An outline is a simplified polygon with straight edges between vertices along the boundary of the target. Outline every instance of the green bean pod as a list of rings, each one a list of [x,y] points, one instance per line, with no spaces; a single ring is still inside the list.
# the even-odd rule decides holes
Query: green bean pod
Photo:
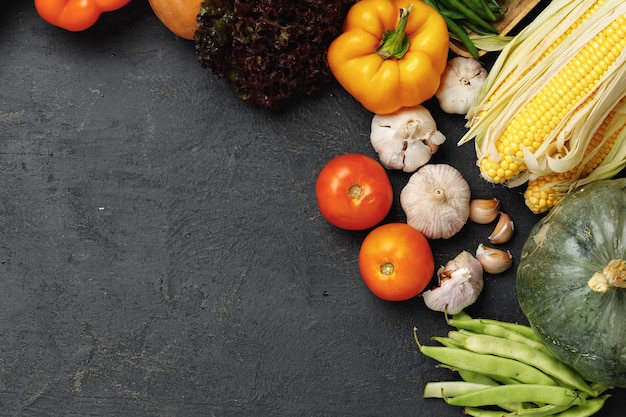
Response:
[[[471,407],[465,407],[464,410],[464,414],[469,416],[476,417],[503,417],[507,415],[507,413],[499,410],[494,410],[486,409]]]
[[[462,381],[441,381],[439,382],[427,382],[424,388],[423,398],[444,398],[453,397],[488,388],[491,386],[487,385]]]
[[[470,38],[469,35],[465,29],[454,21],[442,15],[448,27],[449,31],[459,39],[463,44],[467,50],[475,59],[479,59],[478,49]]]
[[[494,27],[488,22],[481,17],[471,9],[467,7],[464,3],[458,0],[441,0],[441,3],[446,7],[454,10],[455,9],[464,14],[466,18],[471,20],[481,27],[493,34],[498,34],[499,30]]]
[[[543,372],[527,364],[511,359],[490,355],[486,355],[458,348],[441,346],[429,346],[419,345],[420,351],[425,355],[442,363],[456,368],[460,368],[493,376],[494,375],[517,380],[523,383],[529,384],[556,385],[556,381]]]
[[[476,383],[478,384],[495,386],[500,384],[496,380],[484,374],[463,369],[457,369],[457,372],[462,379],[466,382]]]
[[[604,405],[606,401],[610,396],[609,394],[603,396],[587,400],[584,404],[578,405],[570,408],[560,413],[553,415],[556,417],[589,417],[595,414],[601,410]]]
[[[533,339],[540,342],[542,341],[535,331],[529,326],[517,323],[504,322],[491,319],[478,319],[487,324],[495,324],[515,332],[520,334],[528,338]]]
[[[453,319],[449,323],[458,329],[472,332],[475,334],[482,334],[499,337],[525,344],[532,348],[543,352],[547,354],[552,355],[549,349],[540,341],[536,337],[528,337],[527,335],[515,330],[517,328],[503,326],[493,322],[488,322],[482,319],[458,320]]]
[[[483,18],[488,21],[495,21],[496,18],[492,11],[484,1],[480,0],[465,0],[464,4],[471,9],[476,13]]]
[[[458,23],[466,28],[466,29],[471,31],[479,35],[488,36],[493,36],[494,34],[481,28],[481,27],[477,25],[470,20],[466,19],[462,20],[459,20]]]
[[[452,405],[470,407],[476,407],[494,405],[505,402],[533,402],[565,406],[581,405],[587,401],[576,390],[566,387],[549,385],[527,384],[520,384],[518,385],[503,385],[492,387],[445,399],[448,404]]]
[[[462,381],[451,381],[429,382],[425,385],[423,396],[425,398],[437,398],[444,399],[448,397],[452,397],[487,388],[499,385],[496,381],[485,376],[488,380],[487,383],[483,383]],[[523,403],[501,403],[496,405],[507,412],[514,412],[523,408]],[[481,374],[473,373],[476,375],[483,375]],[[469,371],[459,370],[460,371],[468,372]]]
[[[560,381],[569,387],[576,388],[592,396],[598,395],[577,372],[552,356],[536,350],[524,344],[510,340],[487,335],[471,335],[461,344],[467,349],[474,352],[484,354],[494,355],[519,361],[535,367],[554,378]]]

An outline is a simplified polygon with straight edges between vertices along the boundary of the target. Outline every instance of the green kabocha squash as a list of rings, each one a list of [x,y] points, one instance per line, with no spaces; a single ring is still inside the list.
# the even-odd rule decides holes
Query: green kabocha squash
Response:
[[[588,380],[616,387],[626,387],[626,178],[595,182],[581,187],[565,196],[552,211],[535,225],[523,247],[516,282],[519,305],[531,325],[557,357],[577,370]]]

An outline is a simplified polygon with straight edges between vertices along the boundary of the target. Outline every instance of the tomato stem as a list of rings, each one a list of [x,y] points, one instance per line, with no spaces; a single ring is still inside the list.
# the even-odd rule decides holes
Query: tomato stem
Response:
[[[390,275],[393,274],[394,270],[394,266],[393,263],[389,262],[385,262],[380,266],[380,270],[382,274],[386,275]]]
[[[407,8],[400,8],[400,17],[395,29],[387,31],[383,36],[380,44],[376,51],[376,53],[384,59],[388,59],[392,57],[399,59],[403,58],[409,48],[410,44],[408,36],[405,31],[409,15],[414,5],[409,4]]]
[[[355,199],[356,199],[360,198],[363,192],[363,191],[362,187],[358,184],[353,184],[348,190],[348,194],[350,198]]]

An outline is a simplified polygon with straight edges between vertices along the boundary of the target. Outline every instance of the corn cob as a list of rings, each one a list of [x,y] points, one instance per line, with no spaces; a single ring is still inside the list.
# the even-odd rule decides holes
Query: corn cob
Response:
[[[554,172],[528,181],[528,185],[524,194],[526,206],[535,214],[540,214],[551,210],[570,189],[582,179],[588,178],[604,161],[610,161],[609,156],[617,143],[623,143],[626,139],[626,98],[623,98],[615,108],[611,110],[593,136],[587,147],[583,158],[577,166],[565,172]],[[626,165],[626,160],[621,156],[623,162],[620,166]]]
[[[571,140],[568,136],[576,123],[596,123],[598,120],[586,120],[601,100],[603,106],[613,106],[626,92],[626,85],[617,83],[618,94],[612,93],[610,100],[602,96],[605,86],[625,71],[626,25],[626,6],[624,0],[554,0],[538,18],[512,40],[495,63],[479,98],[467,115],[469,130],[459,143],[464,143],[474,137],[481,175],[488,181],[516,186],[526,181],[528,177],[550,172],[546,160],[546,151],[556,143],[558,147]],[[573,163],[566,171],[577,165]]]

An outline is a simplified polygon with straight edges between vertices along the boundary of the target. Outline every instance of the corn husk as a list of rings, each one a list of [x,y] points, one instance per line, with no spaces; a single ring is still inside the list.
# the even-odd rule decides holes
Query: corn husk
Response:
[[[607,156],[598,167],[596,167],[587,177],[581,177],[582,166],[592,158],[593,154],[588,155],[583,161],[581,165],[581,170],[568,181],[564,181],[554,185],[554,191],[562,193],[566,193],[577,187],[599,180],[611,178],[626,167],[626,97],[614,108],[617,113],[611,121],[605,135],[605,141],[618,131],[618,136],[615,144]],[[602,147],[601,143],[598,148]]]
[[[492,35],[469,35],[470,39],[479,50],[488,52],[501,51],[505,48],[512,39],[512,36]],[[460,41],[460,39],[452,34],[450,34],[451,38],[455,39]]]
[[[459,146],[475,138],[475,148],[478,161],[488,154],[494,162],[500,159],[494,143],[518,111],[536,95],[572,58],[593,37],[621,15],[626,13],[626,3],[622,0],[607,0],[583,23],[541,61],[537,62],[544,53],[596,0],[554,0],[524,29],[509,42],[495,62],[475,103],[466,115],[468,131],[459,141]],[[526,151],[524,157],[526,168],[519,176],[507,182],[507,186],[517,186],[531,179],[553,172],[566,172],[578,166],[593,134],[609,112],[626,96],[626,52],[622,51],[617,61],[586,96],[579,100],[572,111],[566,116],[538,150],[533,153]],[[616,174],[624,165],[623,140],[620,140],[611,154],[598,169],[598,173],[584,180],[589,181]],[[495,93],[499,95],[491,102],[487,101]],[[592,101],[584,103],[589,96]]]

